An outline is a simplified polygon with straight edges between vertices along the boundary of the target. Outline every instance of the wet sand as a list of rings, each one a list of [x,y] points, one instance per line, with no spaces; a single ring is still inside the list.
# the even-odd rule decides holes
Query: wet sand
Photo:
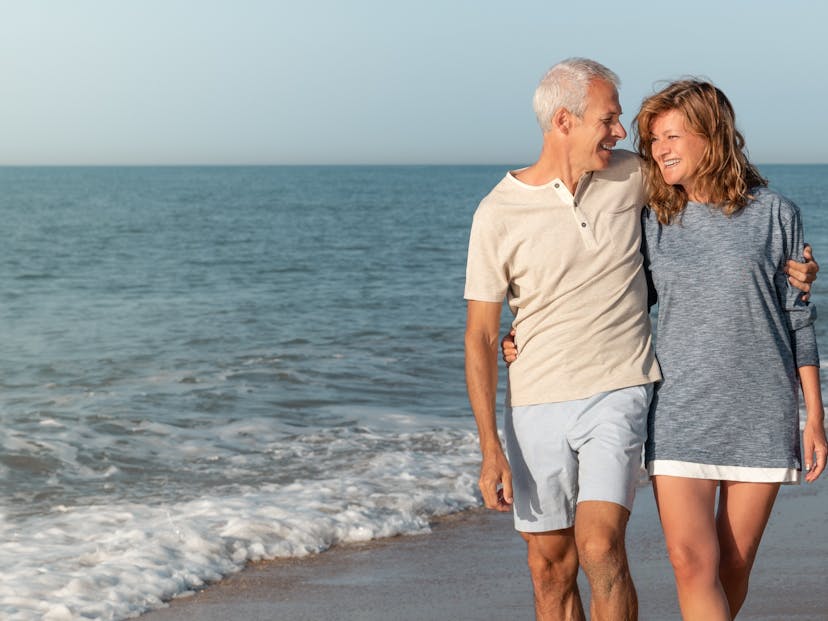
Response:
[[[175,599],[169,607],[142,615],[139,621],[292,621],[317,620],[400,621],[512,619],[529,621],[534,618],[530,583],[524,560],[524,544],[512,528],[511,516],[481,511],[468,512],[438,521],[430,534],[396,538],[363,545],[343,546],[309,558],[258,563],[192,596]],[[828,491],[825,480],[813,485],[782,488],[757,560],[748,599],[739,621],[828,621]],[[628,531],[628,544],[631,567],[639,595],[641,621],[664,621],[679,619],[671,570],[667,559],[650,487],[640,489]],[[588,601],[588,586],[581,580],[584,596]]]

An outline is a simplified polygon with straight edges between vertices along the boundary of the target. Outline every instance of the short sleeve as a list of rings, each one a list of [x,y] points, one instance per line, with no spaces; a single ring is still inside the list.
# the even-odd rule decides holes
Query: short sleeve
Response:
[[[488,302],[502,302],[506,296],[509,280],[508,271],[505,260],[501,259],[502,251],[503,234],[482,205],[475,213],[471,228],[468,252],[464,299]]]

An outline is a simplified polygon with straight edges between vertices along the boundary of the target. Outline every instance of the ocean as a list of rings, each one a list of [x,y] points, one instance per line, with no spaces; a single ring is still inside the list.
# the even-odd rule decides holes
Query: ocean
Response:
[[[268,167],[0,168],[0,213],[4,233],[0,251],[0,537],[0,618],[10,621],[121,620],[138,614],[261,559],[307,556],[339,544],[428,531],[432,518],[480,506],[476,485],[479,452],[463,379],[464,275],[468,231],[475,206],[507,169],[501,166],[424,166],[420,167]],[[798,203],[818,260],[828,261],[828,216],[822,206],[828,191],[828,166],[762,166],[772,185]],[[817,324],[821,348],[828,353],[825,322]],[[819,307],[828,302],[819,285],[812,299]]]

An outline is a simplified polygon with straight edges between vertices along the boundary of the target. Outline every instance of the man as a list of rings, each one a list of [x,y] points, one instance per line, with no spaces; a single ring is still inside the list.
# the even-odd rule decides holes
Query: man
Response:
[[[652,351],[646,285],[640,252],[640,212],[645,200],[639,160],[630,152],[612,150],[627,135],[621,123],[617,75],[592,60],[573,58],[552,67],[537,88],[533,103],[543,134],[542,152],[534,165],[508,174],[481,203],[475,214],[470,239],[465,296],[468,301],[466,337],[466,381],[478,429],[482,456],[480,487],[486,507],[502,511],[513,510],[516,528],[526,541],[537,619],[585,619],[576,579],[582,566],[591,586],[591,619],[616,621],[637,618],[637,599],[627,563],[624,540],[638,475],[652,385],[661,376]],[[510,461],[500,443],[496,422],[497,348],[502,301],[508,295],[521,352],[510,368],[504,432]]]

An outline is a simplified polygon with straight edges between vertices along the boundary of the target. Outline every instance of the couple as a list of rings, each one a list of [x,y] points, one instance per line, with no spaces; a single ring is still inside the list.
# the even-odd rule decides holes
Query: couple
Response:
[[[806,291],[818,267],[803,260],[802,230],[797,207],[771,190],[746,157],[729,100],[710,83],[692,80],[676,82],[644,101],[637,119],[639,156],[612,148],[624,137],[615,73],[592,60],[571,58],[551,68],[535,91],[534,106],[543,134],[542,152],[533,166],[509,173],[479,205],[472,224],[467,271],[466,381],[483,452],[479,485],[487,508],[513,512],[516,527],[526,541],[537,619],[585,619],[576,581],[580,566],[590,582],[592,620],[637,619],[637,600],[627,564],[624,537],[646,437],[646,465],[652,478],[684,620],[732,620],[745,600],[750,570],[780,484],[799,481],[801,470],[797,394],[801,383],[807,414],[804,441],[806,480],[814,481],[826,466],[826,444],[812,309],[791,282]],[[510,365],[505,425],[506,451],[502,448],[496,425],[497,348],[502,300],[508,296],[519,357],[503,342]],[[658,363],[652,349],[648,307],[658,295]]]

